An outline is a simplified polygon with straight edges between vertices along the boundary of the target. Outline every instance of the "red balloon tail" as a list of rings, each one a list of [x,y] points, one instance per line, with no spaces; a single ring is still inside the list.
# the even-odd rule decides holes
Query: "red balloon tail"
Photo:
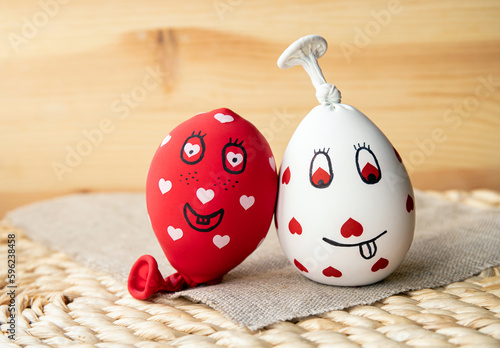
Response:
[[[150,297],[155,293],[163,291],[164,292],[175,292],[187,288],[197,287],[200,284],[183,275],[178,272],[174,273],[163,279],[158,267],[156,260],[150,255],[143,255],[135,262],[131,269],[128,280],[128,289],[130,294],[137,299],[144,300]],[[212,285],[219,284],[222,280],[222,277],[220,277],[203,283],[205,284]]]
[[[129,292],[134,298],[142,300],[147,299],[155,293],[160,291],[173,292],[178,291],[186,287],[197,286],[192,282],[187,282],[185,278],[177,272],[164,279],[163,278],[158,268],[156,260],[150,255],[143,255],[135,262],[131,269],[128,280],[128,288]]]

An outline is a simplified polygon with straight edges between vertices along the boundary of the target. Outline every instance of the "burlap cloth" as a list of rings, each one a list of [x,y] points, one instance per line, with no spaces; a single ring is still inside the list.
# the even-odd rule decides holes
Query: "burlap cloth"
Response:
[[[361,304],[370,304],[394,294],[406,291],[440,286],[465,279],[483,270],[500,264],[500,210],[495,208],[480,209],[465,205],[446,201],[432,195],[416,191],[417,222],[414,242],[404,262],[390,277],[379,283],[363,287],[336,287],[317,284],[305,278],[291,266],[282,253],[274,227],[259,249],[225,277],[222,284],[195,288],[164,296],[185,297],[194,301],[200,301],[212,307],[230,319],[252,329],[258,329],[275,322],[313,315]],[[138,257],[144,254],[152,254],[159,262],[160,269],[165,276],[175,271],[167,263],[150,227],[145,208],[144,194],[126,193],[107,194],[78,194],[32,204],[10,212],[7,217],[11,224],[23,230],[32,239],[71,256],[76,260],[95,269],[110,273],[122,281],[126,280],[130,267]]]

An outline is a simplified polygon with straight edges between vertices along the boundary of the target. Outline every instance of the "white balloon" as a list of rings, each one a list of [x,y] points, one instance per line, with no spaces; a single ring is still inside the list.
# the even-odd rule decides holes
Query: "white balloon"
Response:
[[[415,223],[414,194],[409,177],[399,156],[387,138],[369,118],[352,106],[340,103],[340,92],[332,85],[325,89],[325,83],[316,90],[326,90],[327,95],[317,95],[322,104],[312,109],[298,126],[285,151],[280,170],[280,181],[276,215],[280,243],[287,258],[305,276],[315,281],[331,285],[356,286],[369,284],[382,280],[393,272],[403,260],[412,242]],[[311,49],[305,50],[303,46],[318,40],[316,36],[302,38],[299,48],[309,53],[309,61],[316,58],[315,51]],[[310,68],[306,71],[321,74],[321,70]],[[313,81],[322,80],[316,76]]]

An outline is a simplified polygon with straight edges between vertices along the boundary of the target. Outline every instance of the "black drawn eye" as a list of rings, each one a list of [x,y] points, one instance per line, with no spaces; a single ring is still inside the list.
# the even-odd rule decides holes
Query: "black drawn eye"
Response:
[[[242,173],[245,169],[246,164],[247,160],[247,154],[242,141],[239,144],[237,139],[233,142],[230,137],[230,141],[226,144],[222,150],[222,157],[223,167],[226,172],[233,174],[238,174]]]
[[[314,155],[311,161],[309,175],[311,184],[315,187],[320,189],[328,187],[331,183],[333,179],[333,173],[331,161],[330,157],[328,154],[329,149],[323,150],[314,151]]]
[[[192,135],[187,138],[182,147],[181,152],[181,160],[187,164],[193,165],[201,161],[203,158],[205,151],[205,143],[203,139],[205,135],[201,135],[201,131],[196,134],[193,131]]]
[[[358,144],[358,147],[354,146],[356,150],[356,162],[357,170],[363,182],[370,185],[375,184],[379,182],[381,178],[381,173],[379,164],[377,159],[375,155],[371,149],[369,145],[367,147],[364,142],[363,145]]]

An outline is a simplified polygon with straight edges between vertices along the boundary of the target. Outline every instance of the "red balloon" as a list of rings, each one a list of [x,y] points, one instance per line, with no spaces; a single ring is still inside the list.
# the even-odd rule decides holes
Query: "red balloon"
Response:
[[[255,126],[229,109],[224,108],[197,115],[179,125],[167,135],[154,156],[148,173],[146,189],[147,208],[154,232],[168,260],[178,272],[163,279],[153,258],[148,255],[141,257],[132,268],[128,281],[129,292],[136,298],[144,299],[157,291],[176,291],[185,287],[192,287],[202,283],[213,284],[220,282],[225,274],[239,264],[254,251],[267,234],[273,215],[277,192],[277,175],[275,162],[269,144]]]

